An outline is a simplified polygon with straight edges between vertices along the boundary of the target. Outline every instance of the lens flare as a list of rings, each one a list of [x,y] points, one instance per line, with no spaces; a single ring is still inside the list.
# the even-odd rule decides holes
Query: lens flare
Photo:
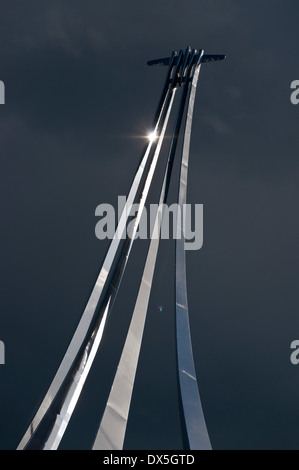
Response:
[[[150,142],[154,142],[157,137],[157,135],[156,131],[154,131],[152,132],[147,135],[147,137]]]

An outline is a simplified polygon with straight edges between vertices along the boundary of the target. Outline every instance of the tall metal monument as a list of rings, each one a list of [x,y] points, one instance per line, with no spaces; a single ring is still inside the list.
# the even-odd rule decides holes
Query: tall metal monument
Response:
[[[187,48],[186,50],[174,51],[170,57],[157,60],[149,61],[147,65],[163,65],[168,67],[165,83],[155,116],[153,126],[153,137],[149,141],[138,166],[113,238],[80,321],[56,374],[36,414],[18,447],[19,450],[57,450],[66,430],[105,332],[105,327],[114,304],[127,264],[143,210],[151,187],[155,177],[155,173],[173,104],[178,90],[181,89],[181,97],[177,111],[175,126],[170,142],[158,204],[163,205],[167,198],[175,156],[179,158],[180,172],[178,187],[178,205],[182,208],[186,201],[189,152],[193,112],[197,85],[201,64],[225,59],[225,55],[206,55],[203,50]],[[93,450],[102,449],[122,449],[126,431],[135,377],[139,356],[159,245],[162,215],[159,210],[156,215],[154,230],[157,235],[151,239],[128,332],[105,408],[93,446]],[[179,389],[188,449],[212,449],[201,404],[193,359],[188,310],[185,257],[185,242],[183,218],[178,218],[176,230],[175,267],[175,301],[176,343]],[[126,229],[131,205],[138,204],[135,222],[129,234]],[[179,135],[183,138],[181,152],[177,151]]]

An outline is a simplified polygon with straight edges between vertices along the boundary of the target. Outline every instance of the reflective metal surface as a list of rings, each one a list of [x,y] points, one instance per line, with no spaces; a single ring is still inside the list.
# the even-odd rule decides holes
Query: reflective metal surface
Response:
[[[171,173],[186,104],[188,103],[185,122],[178,197],[178,202],[181,208],[186,202],[188,163],[192,120],[196,88],[200,69],[200,63],[222,60],[225,56],[217,55],[204,55],[202,50],[197,51],[188,47],[185,51],[173,52],[171,57],[147,62],[151,65],[168,65],[168,70],[164,87],[152,127],[158,138],[149,142],[141,159],[134,178],[114,236],[83,314],[63,359],[45,397],[17,449],[57,449],[70,420],[101,342],[103,334],[123,277],[142,213],[154,176],[177,88],[182,86],[182,94],[172,138],[160,196],[160,204],[166,200],[170,181]],[[135,377],[158,250],[159,244],[159,236],[151,240],[135,306],[128,333],[107,403],[94,444],[93,449],[122,449],[126,430]],[[178,369],[180,392],[185,427],[189,449],[207,449],[211,448],[200,399],[194,365],[188,313],[183,218],[176,218],[181,223],[177,227],[175,280],[176,290],[176,333]],[[129,209],[133,203],[138,203],[138,209],[131,235],[126,233]],[[158,214],[155,223],[155,230],[159,232],[161,220]]]
[[[194,364],[190,331],[188,309],[187,292],[184,238],[183,221],[178,219],[176,246],[176,318],[176,331],[178,368],[181,399],[185,424],[187,438],[190,449],[199,449],[206,450],[211,449],[210,441],[205,421],[199,393]],[[189,153],[192,120],[196,89],[200,67],[200,59],[204,53],[201,50],[199,54],[196,58],[196,62],[189,71],[189,78],[192,79],[189,96],[184,135],[179,186],[178,203],[182,210],[183,206],[186,202]],[[185,88],[189,85],[186,81]]]
[[[64,357],[47,393],[34,418],[19,445],[17,450],[28,449],[37,449],[53,450],[57,449],[66,429],[90,368],[97,349],[100,343],[104,327],[123,274],[134,239],[138,224],[135,224],[131,238],[121,239],[126,228],[127,216],[130,207],[137,199],[139,203],[139,209],[135,220],[139,221],[154,173],[167,124],[171,107],[169,103],[173,103],[174,89],[169,85],[173,68],[171,65],[156,115],[156,120],[154,128],[159,137],[156,143],[149,142],[144,155],[138,168],[128,195],[126,204],[121,215],[115,236],[112,240],[97,280],[77,328]],[[142,178],[146,168],[147,173],[143,183]],[[123,247],[118,255],[121,243]],[[147,164],[150,159],[149,170]]]
[[[118,450],[123,448],[132,394],[148,304],[158,249],[159,240],[153,239],[150,245],[138,295],[126,341],[102,419],[93,447],[94,450]],[[197,384],[192,352],[192,347],[189,327],[186,284],[184,238],[182,237],[176,247],[176,312],[177,348],[180,390],[185,422],[189,445],[190,449],[210,449],[211,447],[201,405]],[[194,103],[195,93],[200,67],[200,60],[203,55],[203,51],[198,52],[189,48],[182,55],[182,60],[174,77],[174,82],[177,86],[185,83],[180,105],[178,111],[175,129],[172,139],[168,161],[172,163],[167,167],[159,202],[165,201],[165,188],[170,179],[172,164],[174,159],[185,106],[189,94],[188,106],[182,155],[179,196],[179,203],[181,207],[186,201],[187,179],[187,171],[192,118]],[[180,234],[183,227],[178,227]],[[181,310],[185,310],[183,316]]]
[[[153,231],[155,235],[151,240],[134,309],[125,343],[117,369],[107,403],[104,411],[100,426],[93,445],[93,450],[121,450],[123,447],[127,425],[134,383],[141,345],[153,278],[159,246],[161,222],[163,216],[162,212],[158,209],[155,220]],[[174,154],[169,154],[159,200],[159,207],[165,202],[168,192],[170,179],[173,163]]]
[[[132,317],[128,333],[113,383],[106,406],[96,438],[93,446],[93,450],[121,450],[123,446],[127,425],[134,383],[141,345],[146,317],[158,250],[160,237],[152,238],[150,245]],[[158,210],[154,225],[154,233],[159,235],[161,224],[161,215]],[[165,198],[166,179],[165,175],[159,203],[162,204]]]

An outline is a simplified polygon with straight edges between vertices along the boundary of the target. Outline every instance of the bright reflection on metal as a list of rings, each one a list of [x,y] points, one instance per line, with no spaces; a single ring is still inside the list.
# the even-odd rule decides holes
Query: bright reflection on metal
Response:
[[[151,240],[143,273],[129,329],[125,343],[117,369],[103,416],[93,446],[93,450],[121,450],[123,447],[127,425],[132,395],[134,383],[138,362],[149,301],[160,240],[160,236]],[[174,155],[170,154],[167,163],[159,201],[160,208],[165,202],[168,194],[170,177],[172,171]],[[154,226],[154,232],[160,234],[161,223],[163,214],[159,209],[156,215]],[[169,112],[173,103],[169,102]],[[164,308],[159,306],[160,312]],[[173,95],[176,93],[174,88]]]
[[[129,191],[126,204],[121,215],[115,235],[109,247],[98,277],[76,330],[63,359],[44,399],[17,449],[57,449],[69,422],[102,339],[106,323],[108,319],[123,276],[144,206],[152,184],[177,87],[183,87],[181,102],[178,110],[176,126],[172,138],[159,202],[166,199],[185,106],[188,102],[181,155],[181,168],[179,186],[178,202],[181,207],[186,201],[188,162],[192,119],[197,82],[201,63],[225,59],[223,55],[203,55],[203,51],[187,48],[186,51],[173,52],[171,57],[152,61],[148,65],[169,65],[168,73],[152,127],[153,131],[147,136],[148,142]],[[121,449],[123,445],[140,349],[159,243],[159,237],[151,241],[128,334],[119,365],[93,449]],[[182,221],[177,225],[176,248],[176,323],[177,357],[180,395],[189,449],[211,449],[199,394],[193,358],[188,311],[184,242]],[[140,203],[132,234],[121,243],[128,217],[128,209],[135,201]],[[160,230],[160,220],[158,215],[155,224]],[[158,306],[159,311],[163,312],[163,306]]]
[[[154,131],[150,133],[149,133],[147,137],[150,142],[154,142],[157,139],[158,135],[157,137],[157,133],[158,132]]]
[[[137,216],[140,219],[157,163],[175,91],[170,84],[170,75],[173,67],[170,67],[155,118],[154,129],[158,130],[160,136],[158,143],[152,154],[150,141],[140,163],[128,195],[127,202],[120,219],[117,230],[118,236],[112,240],[97,280],[72,340],[46,395],[19,445],[17,450],[28,449],[35,450],[48,449],[57,450],[77,402],[101,339],[107,316],[117,293],[128,259],[134,239],[134,233],[130,240],[127,240],[119,255],[121,236],[125,229],[128,215],[128,209],[135,199],[139,200],[139,208]],[[141,179],[146,169],[145,181]],[[116,259],[116,266],[112,267]],[[149,169],[147,162],[150,161]],[[133,229],[137,231],[137,226]]]

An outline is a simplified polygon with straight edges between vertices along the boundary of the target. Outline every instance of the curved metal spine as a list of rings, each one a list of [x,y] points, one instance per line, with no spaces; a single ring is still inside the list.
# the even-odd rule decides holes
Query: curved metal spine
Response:
[[[140,208],[138,213],[140,217],[147,193],[150,185],[158,158],[171,108],[168,103],[173,102],[174,90],[171,84],[171,77],[175,55],[174,53],[159,106],[155,128],[156,132],[161,131],[152,160],[145,183],[140,190],[140,185],[144,171],[152,149],[152,142],[149,143],[136,173],[114,237],[110,245],[97,280],[85,309],[70,344],[46,395],[35,416],[19,445],[17,450],[28,449],[57,449],[62,438],[80,394],[94,356],[100,342],[107,317],[111,309],[113,297],[111,293],[107,295],[107,291],[116,290],[114,285],[110,281],[114,273],[118,272],[118,279],[121,279],[134,238],[135,232],[126,242],[113,272],[111,271],[120,245],[125,228],[130,206],[133,204],[137,194],[140,194],[141,201]],[[133,229],[136,233],[137,226]]]
[[[161,224],[159,211],[156,216],[154,227],[154,232],[157,237],[152,239],[149,247],[146,261],[137,297],[128,332],[121,356],[110,392],[102,418],[93,446],[93,450],[122,450],[126,431],[131,400],[141,345],[154,272],[159,244],[159,236]],[[166,200],[168,192],[175,153],[175,146],[172,145],[168,157],[164,178],[160,195],[159,206]],[[181,60],[184,56],[181,50],[177,62],[177,66],[173,74],[173,87],[176,88],[177,84],[178,72],[181,66]],[[182,104],[179,113],[182,120]]]
[[[159,245],[161,222],[163,215],[158,209],[154,224],[153,232],[154,236],[150,243],[143,273],[134,309],[126,339],[108,399],[93,446],[93,450],[122,450],[124,442],[135,377],[138,363],[151,289]],[[173,165],[173,159],[174,155],[170,155],[167,162],[165,173],[159,200],[159,207],[165,202],[168,193],[170,177]]]
[[[210,450],[211,446],[200,399],[193,357],[191,337],[190,332],[187,295],[185,251],[185,243],[183,225],[183,220],[178,218],[178,223],[176,241],[176,278],[175,282],[176,288],[176,328],[177,354],[180,394],[189,448],[193,450],[197,449]],[[181,165],[179,187],[178,202],[182,214],[183,207],[186,202],[188,165],[192,120],[196,90],[197,83],[200,69],[200,59],[203,54],[202,50],[195,63],[189,95],[187,112],[184,135]]]
[[[93,445],[93,450],[121,450],[123,447],[129,412],[131,399],[142,339],[144,327],[158,249],[159,244],[159,240],[153,239],[150,244],[141,282],[131,322],[124,347],[105,409],[98,432]],[[168,190],[172,167],[174,159],[181,125],[189,88],[191,75],[194,68],[194,59],[198,63],[202,54],[197,54],[197,51],[188,48],[185,53],[181,67],[182,73],[177,73],[174,79],[176,84],[180,85],[185,81],[182,97],[177,116],[175,130],[172,138],[167,167],[165,173],[159,204],[166,200]],[[159,224],[157,218],[154,225]]]
[[[148,305],[156,262],[160,238],[159,237],[151,240],[138,294],[128,332],[120,360],[117,369],[109,396],[97,434],[93,446],[93,450],[121,450],[123,446],[127,425],[132,394],[143,334]],[[161,224],[160,213],[158,212],[155,220],[154,231],[159,233]],[[164,199],[166,177],[165,177],[159,205]]]
[[[151,141],[145,150],[138,166],[113,239],[110,244],[98,277],[76,330],[62,361],[45,397],[17,449],[57,449],[74,410],[101,341],[107,319],[112,309],[128,260],[141,216],[152,181],[166,129],[177,86],[183,86],[183,94],[178,112],[175,130],[172,139],[160,197],[160,201],[166,197],[185,106],[188,100],[188,106],[184,134],[178,197],[181,213],[186,200],[189,152],[192,120],[195,96],[200,67],[200,63],[225,59],[224,55],[203,55],[203,51],[198,52],[189,48],[185,52],[173,53],[170,58],[152,61],[148,64],[158,64],[169,65],[167,77],[154,121],[154,131],[159,136],[155,143]],[[184,219],[178,217],[176,240],[176,271],[175,276],[176,294],[176,337],[178,372],[181,401],[189,449],[210,449],[211,447],[199,395],[193,357],[188,313],[185,258]],[[130,384],[125,396],[125,403],[120,400],[122,412],[117,415],[124,417],[125,425],[120,426],[119,436],[110,438],[101,423],[99,431],[106,435],[101,437],[102,445],[107,436],[113,447],[106,448],[122,448],[141,342],[159,243],[159,237],[151,242],[137,299],[132,317],[125,348],[120,363],[132,360],[129,369],[129,374],[126,378],[121,365],[120,374],[124,374],[120,380],[116,379],[118,394],[128,377]],[[126,226],[131,206],[135,201],[140,203],[132,234],[125,234]],[[159,230],[161,222],[158,213],[154,229]],[[109,398],[106,410],[115,402]],[[98,445],[96,437],[94,448]],[[132,344],[135,352],[130,351]]]

